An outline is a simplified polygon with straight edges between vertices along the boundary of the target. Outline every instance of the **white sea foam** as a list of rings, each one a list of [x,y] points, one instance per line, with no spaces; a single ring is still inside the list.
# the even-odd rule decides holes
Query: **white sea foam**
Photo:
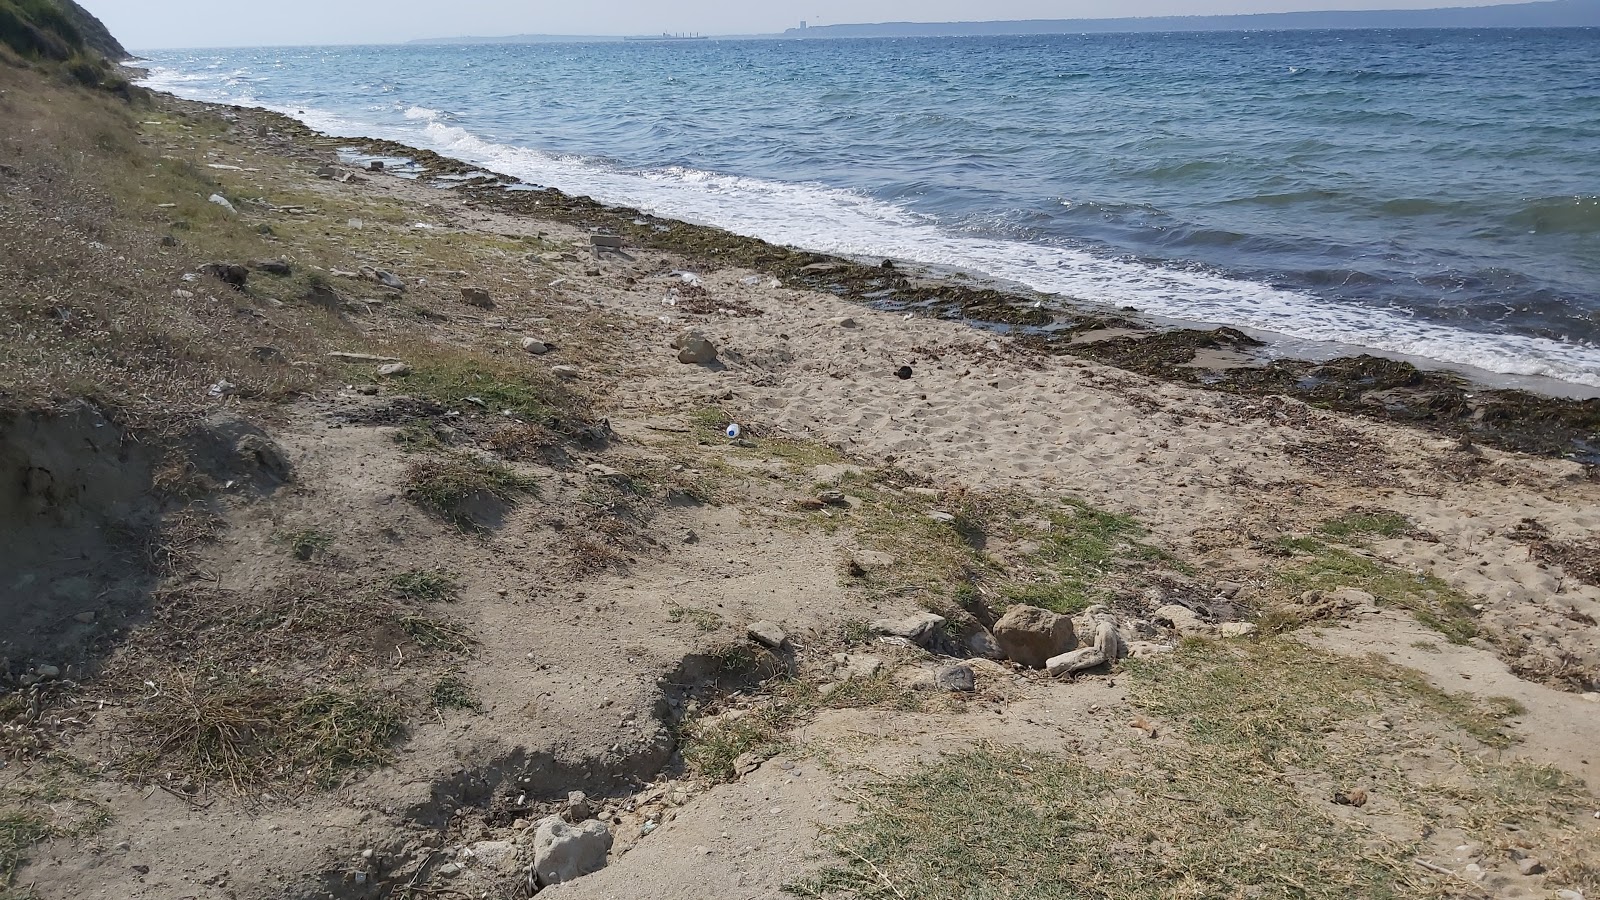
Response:
[[[1600,388],[1600,347],[1528,336],[1473,332],[1418,320],[1402,312],[1354,306],[1205,271],[1170,268],[1053,245],[973,237],[952,233],[924,215],[853,192],[811,183],[790,183],[675,167],[641,171],[623,169],[590,159],[491,142],[443,121],[437,111],[418,106],[405,110],[406,126],[387,126],[352,121],[323,111],[269,106],[332,134],[397,139],[543,185],[692,222],[715,225],[782,244],[835,254],[888,257],[979,272],[1068,298],[1133,308],[1162,317],[1243,327],[1301,340],[1354,345],[1510,375],[1539,376]],[[156,70],[146,84],[198,99],[222,99],[201,84],[209,80]],[[231,97],[228,102],[255,103],[249,98]]]

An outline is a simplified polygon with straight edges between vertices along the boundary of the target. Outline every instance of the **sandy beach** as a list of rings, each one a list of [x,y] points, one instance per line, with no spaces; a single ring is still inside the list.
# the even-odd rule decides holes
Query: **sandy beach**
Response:
[[[325,137],[276,114],[155,97],[129,113],[53,89],[48,103],[83,103],[119,144],[63,186],[52,150],[89,139],[59,123],[32,138],[14,135],[0,212],[10,258],[71,258],[8,277],[14,320],[56,323],[13,338],[1,459],[18,484],[115,484],[115,490],[27,488],[4,507],[9,566],[41,575],[5,588],[20,625],[6,635],[7,757],[0,786],[9,819],[43,824],[13,857],[16,897],[195,898],[552,897],[1070,896],[1039,885],[1077,884],[1094,896],[1216,896],[1373,896],[1579,898],[1599,892],[1600,640],[1600,483],[1594,466],[1563,457],[1592,407],[1359,363],[1264,362],[1225,331],[1174,332],[1085,311],[1053,334],[991,327],[1030,308],[905,267],[823,257],[540,191],[513,191],[472,167],[387,143]],[[541,875],[551,838],[594,822],[606,836],[598,870],[570,879]],[[962,867],[950,844],[1036,826],[1042,808],[1077,830]],[[353,747],[322,730],[273,736],[307,709],[351,734],[333,698],[388,716]],[[30,74],[8,71],[0,112],[47,122],[48,102],[17,99]],[[137,520],[148,560],[102,536]],[[1348,389],[1279,391],[1314,369]],[[997,791],[928,789],[979,771]],[[91,405],[62,388],[84,372],[101,385]],[[151,330],[182,364],[148,364]],[[1017,641],[1049,645],[1050,662],[1028,666]],[[902,296],[863,302],[892,271]],[[29,197],[67,224],[46,227]]]

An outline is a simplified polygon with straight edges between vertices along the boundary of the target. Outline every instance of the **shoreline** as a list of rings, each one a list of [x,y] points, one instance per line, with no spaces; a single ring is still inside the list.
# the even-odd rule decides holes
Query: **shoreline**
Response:
[[[552,219],[623,237],[633,247],[676,252],[690,259],[746,266],[795,288],[828,292],[886,312],[954,319],[1010,339],[1029,352],[1089,359],[1167,381],[1220,392],[1257,396],[1281,394],[1315,406],[1413,426],[1499,448],[1579,461],[1600,477],[1600,390],[1536,376],[1511,376],[1418,365],[1415,357],[1363,348],[1315,344],[1324,353],[1298,352],[1314,342],[1262,340],[1260,331],[1177,321],[1085,301],[1070,301],[983,276],[888,260],[875,265],[859,259],[781,246],[715,226],[690,223],[533,184],[489,168],[388,139],[330,135],[276,110],[187,99],[160,91],[177,103],[260,116],[306,140],[332,146],[341,160],[364,167],[368,160],[406,161],[402,176],[441,190],[453,190],[486,207],[513,214]],[[1540,393],[1523,379],[1570,384],[1570,391]],[[1495,386],[1494,381],[1517,379],[1518,386]]]

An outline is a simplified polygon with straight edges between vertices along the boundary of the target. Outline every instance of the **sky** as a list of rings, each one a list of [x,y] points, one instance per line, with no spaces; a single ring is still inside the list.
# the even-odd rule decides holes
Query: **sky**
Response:
[[[442,5],[432,0],[82,0],[130,50],[203,47],[386,43],[429,37],[534,33],[551,34],[618,35],[675,32],[742,34],[779,32],[806,19],[811,25],[893,21],[953,21],[1248,13],[1308,10],[1413,8],[1486,5],[1508,0],[796,0],[795,4],[725,0],[589,0],[458,0]]]

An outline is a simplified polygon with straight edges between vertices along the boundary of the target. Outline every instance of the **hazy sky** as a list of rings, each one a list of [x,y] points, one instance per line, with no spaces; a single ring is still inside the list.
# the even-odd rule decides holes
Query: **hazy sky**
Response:
[[[1487,5],[1506,0],[799,0],[798,4],[733,2],[729,0],[589,0],[580,3],[569,0],[456,0],[443,4],[430,0],[113,0],[81,0],[130,49],[264,45],[397,42],[422,37],[532,33],[612,35],[689,31],[718,34],[777,32],[807,19],[812,25],[862,22],[984,20],[1133,16]]]

